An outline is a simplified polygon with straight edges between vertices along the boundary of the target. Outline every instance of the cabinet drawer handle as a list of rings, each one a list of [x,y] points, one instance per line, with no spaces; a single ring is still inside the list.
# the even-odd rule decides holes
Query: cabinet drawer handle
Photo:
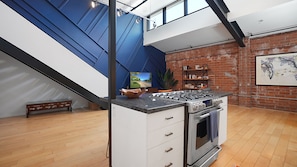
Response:
[[[174,164],[170,162],[167,166],[166,164],[165,167],[169,167],[173,165]]]
[[[173,150],[173,148],[170,148],[164,151],[167,153]]]
[[[173,135],[173,133],[171,132],[167,134],[164,135],[167,137]]]
[[[169,120],[175,118],[171,116],[172,117],[166,117],[165,120]]]

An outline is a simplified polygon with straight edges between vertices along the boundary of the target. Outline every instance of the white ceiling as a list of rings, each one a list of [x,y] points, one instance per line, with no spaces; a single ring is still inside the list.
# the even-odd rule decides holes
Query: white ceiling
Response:
[[[245,35],[246,36],[254,36],[265,35],[273,33],[289,31],[297,29],[297,0],[248,0],[250,1],[242,0],[224,0],[230,11],[227,16],[229,21],[236,21]],[[234,39],[222,24],[218,23],[211,26],[207,26],[171,37],[166,38],[149,44],[152,45],[164,52],[171,52],[194,47],[199,47],[218,43],[227,42]],[[147,1],[131,12],[131,13],[142,17],[146,17],[152,13],[153,13],[176,1],[177,0],[147,0]],[[122,9],[125,11],[130,11],[134,7],[144,1],[142,0],[117,0],[117,7]],[[108,4],[108,0],[102,0],[107,4]],[[122,3],[126,4],[128,5],[123,5]]]

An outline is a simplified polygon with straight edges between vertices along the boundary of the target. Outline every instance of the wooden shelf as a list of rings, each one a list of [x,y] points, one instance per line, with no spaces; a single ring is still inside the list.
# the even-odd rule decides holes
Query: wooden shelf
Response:
[[[184,72],[188,72],[201,71],[207,71],[209,69],[186,69],[188,70],[183,70]]]
[[[197,89],[195,90],[203,89],[207,87],[208,87],[208,80],[209,82],[208,73],[209,68],[200,68],[198,69],[192,68],[188,69],[183,69],[182,72],[183,76],[182,83],[183,89]]]
[[[210,79],[182,79],[185,81],[208,81]]]

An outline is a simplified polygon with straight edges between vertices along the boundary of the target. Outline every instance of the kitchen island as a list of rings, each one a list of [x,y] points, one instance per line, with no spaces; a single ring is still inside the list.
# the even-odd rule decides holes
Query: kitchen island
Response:
[[[154,167],[158,166],[177,167],[183,167],[184,145],[184,127],[185,103],[162,100],[152,97],[151,94],[145,94],[141,97],[136,99],[129,99],[126,97],[122,96],[112,101],[112,167],[119,167],[127,166],[132,167]]]
[[[112,166],[115,167],[123,166],[136,167],[154,167],[158,166],[173,167],[180,167],[187,166],[186,159],[186,143],[187,137],[185,137],[187,133],[187,108],[188,104],[183,101],[167,100],[154,96],[150,93],[142,95],[140,98],[130,99],[124,96],[118,96],[116,99],[112,100],[112,106],[111,110],[112,114],[111,118],[112,122],[112,151]],[[225,104],[221,105],[225,113],[223,119],[227,119],[227,97],[228,93],[216,93],[214,97],[221,99]],[[221,144],[225,141],[227,133],[225,128],[222,130],[220,125],[220,130],[225,131],[223,139],[220,143]],[[227,121],[223,120],[225,125],[221,127],[226,127]]]

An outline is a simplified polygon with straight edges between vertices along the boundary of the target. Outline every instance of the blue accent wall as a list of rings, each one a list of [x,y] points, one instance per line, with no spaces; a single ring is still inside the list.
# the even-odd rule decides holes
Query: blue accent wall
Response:
[[[104,75],[108,77],[108,6],[101,4],[97,7],[93,9],[90,6],[90,0],[81,0],[77,1],[63,0],[2,0],[2,1],[53,38],[67,48],[84,61]],[[159,87],[157,76],[158,71],[164,72],[166,68],[165,59],[165,55],[166,54],[151,46],[143,46],[143,23],[139,24],[135,22],[137,16],[130,14],[126,14],[120,17],[117,17],[116,48],[117,54],[116,61],[116,86],[118,90],[129,85],[129,71],[139,71],[152,72],[153,80],[153,87]]]

